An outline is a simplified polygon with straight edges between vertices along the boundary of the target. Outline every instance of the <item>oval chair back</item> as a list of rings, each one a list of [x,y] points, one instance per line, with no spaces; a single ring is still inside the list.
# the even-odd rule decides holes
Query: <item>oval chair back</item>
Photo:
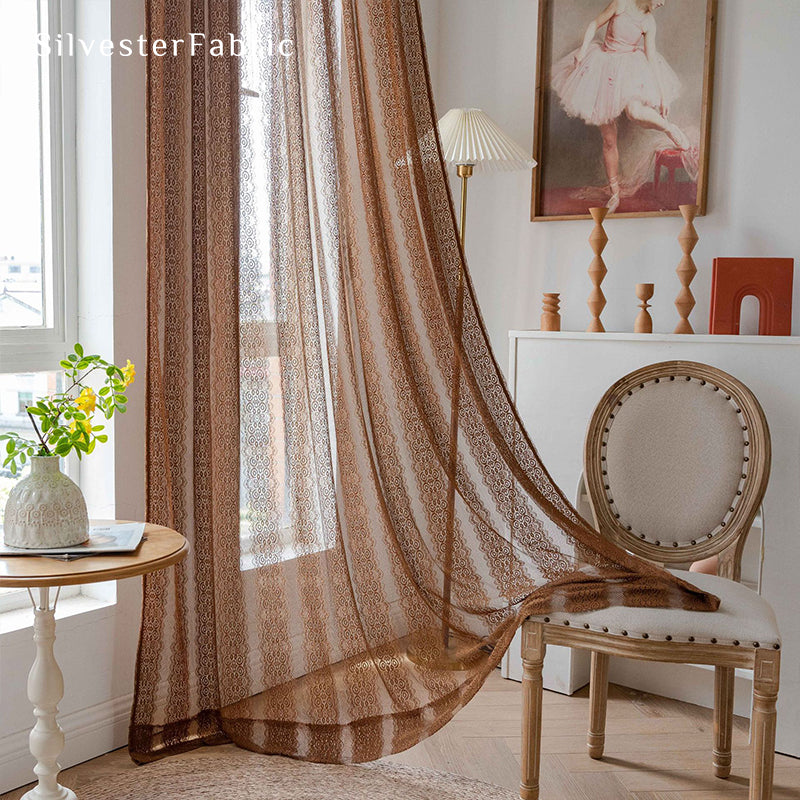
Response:
[[[741,576],[741,558],[745,540],[761,503],[768,482],[771,454],[770,435],[765,415],[755,396],[744,384],[719,369],[697,362],[669,361],[650,365],[628,374],[611,386],[597,405],[590,422],[584,447],[584,465],[587,489],[596,527],[604,536],[634,554],[663,565],[688,564],[719,554],[718,574],[739,581]]]

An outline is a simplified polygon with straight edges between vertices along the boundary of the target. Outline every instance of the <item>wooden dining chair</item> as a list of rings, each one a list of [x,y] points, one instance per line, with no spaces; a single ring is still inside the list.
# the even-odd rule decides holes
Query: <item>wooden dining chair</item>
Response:
[[[538,800],[542,699],[542,667],[547,643],[591,650],[590,718],[587,744],[590,758],[603,757],[610,655],[660,662],[711,665],[715,666],[713,766],[717,778],[730,775],[735,668],[753,670],[751,734],[750,800],[771,800],[780,658],[780,638],[773,610],[759,594],[740,584],[742,549],[767,487],[770,465],[770,435],[764,413],[752,392],[736,379],[716,368],[694,362],[672,361],[649,365],[622,378],[607,391],[594,411],[587,432],[584,453],[585,478],[596,527],[599,533],[633,554],[671,568],[718,555],[716,576],[674,569],[670,572],[721,599],[716,613],[616,606],[583,614],[553,610],[549,615],[530,617],[523,625],[522,647],[523,681],[522,776],[520,794],[523,800]]]

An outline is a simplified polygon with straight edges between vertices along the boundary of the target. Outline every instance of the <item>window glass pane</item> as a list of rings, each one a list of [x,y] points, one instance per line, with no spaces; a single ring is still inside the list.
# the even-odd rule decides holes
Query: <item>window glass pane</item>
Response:
[[[43,326],[45,318],[42,273],[42,195],[39,58],[36,43],[38,30],[37,3],[32,0],[0,0],[0,327]]]
[[[278,355],[277,327],[269,259],[270,255],[268,129],[269,110],[265,101],[267,91],[261,67],[271,33],[264,23],[264,15],[254,11],[255,0],[241,0],[241,33],[246,44],[241,75],[241,122],[240,131],[243,155],[240,167],[240,340],[241,396],[248,401],[242,404],[240,482],[240,500],[241,570],[247,570],[294,558],[289,495],[286,477],[285,427],[280,359]]]
[[[31,402],[55,393],[62,391],[62,372],[41,372],[40,373],[0,374],[0,433],[15,432],[26,438],[35,438],[35,434],[24,407]],[[0,460],[0,525],[3,520],[5,505],[10,490],[21,475],[14,476],[9,469],[2,466],[3,456]],[[27,468],[22,471],[22,475],[27,474]]]

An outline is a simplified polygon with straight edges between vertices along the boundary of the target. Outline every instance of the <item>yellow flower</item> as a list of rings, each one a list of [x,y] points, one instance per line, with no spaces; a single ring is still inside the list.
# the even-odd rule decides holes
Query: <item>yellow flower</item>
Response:
[[[84,387],[76,400],[76,405],[83,413],[91,414],[95,411],[96,405],[96,396],[92,388]]]
[[[91,421],[87,420],[73,420],[70,424],[70,432],[73,433],[79,428],[88,436],[92,429]]]
[[[124,386],[126,387],[132,384],[134,381],[136,373],[135,366],[128,358],[126,366],[122,368]]]

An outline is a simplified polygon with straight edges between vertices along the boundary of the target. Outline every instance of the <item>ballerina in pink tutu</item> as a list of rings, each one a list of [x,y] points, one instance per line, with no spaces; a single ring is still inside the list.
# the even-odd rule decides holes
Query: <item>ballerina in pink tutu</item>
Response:
[[[633,122],[643,127],[663,131],[679,150],[688,150],[690,143],[683,131],[668,119],[670,105],[680,93],[680,82],[676,74],[657,50],[655,40],[657,27],[652,11],[664,5],[665,0],[613,0],[607,7],[587,28],[580,48],[567,55],[554,65],[552,84],[568,116],[582,118],[588,124],[599,127],[603,143],[603,159],[609,183],[610,198],[607,204],[610,213],[614,212],[620,204],[619,161],[617,120],[624,113]],[[595,35],[606,24],[604,41],[595,40]]]

